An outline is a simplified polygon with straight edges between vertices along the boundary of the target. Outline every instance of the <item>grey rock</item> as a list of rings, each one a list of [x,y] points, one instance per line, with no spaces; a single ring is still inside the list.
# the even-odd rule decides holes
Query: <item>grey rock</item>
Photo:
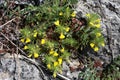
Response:
[[[12,2],[14,1],[15,4],[19,4],[28,5],[39,5],[45,0],[8,0]],[[6,1],[4,0],[0,0],[0,5],[3,4],[5,5]]]
[[[4,56],[0,56],[0,80],[42,80],[42,78],[41,78],[39,70],[36,68],[36,66],[26,62],[27,61],[20,60],[19,57],[15,57],[14,55],[10,55],[9,53],[5,53],[5,55]]]

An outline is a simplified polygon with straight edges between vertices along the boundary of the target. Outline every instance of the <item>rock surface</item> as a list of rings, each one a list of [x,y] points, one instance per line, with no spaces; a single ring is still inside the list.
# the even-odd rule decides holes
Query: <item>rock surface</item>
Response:
[[[0,55],[0,80],[44,80],[40,77],[40,73],[39,70],[36,68],[37,67],[31,64],[26,62],[27,61],[20,60],[17,56],[11,55],[8,53],[7,53],[3,56]]]

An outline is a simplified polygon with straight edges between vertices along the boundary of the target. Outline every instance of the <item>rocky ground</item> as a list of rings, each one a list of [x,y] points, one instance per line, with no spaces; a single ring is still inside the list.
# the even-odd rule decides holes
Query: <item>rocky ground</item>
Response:
[[[19,27],[16,27],[17,23],[13,19],[12,24],[10,21],[10,25],[6,25],[3,27],[2,25],[9,21],[7,20],[8,19],[4,16],[5,12],[1,10],[0,17],[0,32],[3,32],[1,33],[0,34],[0,75],[0,80],[78,80],[78,74],[82,71],[78,70],[77,70],[80,63],[81,57],[83,60],[82,64],[83,63],[88,61],[85,61],[88,56],[94,60],[94,64],[98,64],[99,63],[97,66],[99,70],[102,70],[104,66],[108,65],[111,61],[119,55],[120,55],[120,1],[118,0],[79,0],[79,1],[76,5],[76,9],[75,9],[78,13],[78,17],[82,12],[83,16],[87,13],[97,13],[100,15],[102,22],[101,21],[101,26],[102,32],[105,38],[105,42],[106,44],[104,48],[101,48],[99,52],[97,53],[93,52],[91,49],[87,48],[84,50],[79,53],[81,53],[79,59],[71,59],[70,65],[64,62],[63,65],[63,73],[62,75],[58,74],[58,76],[56,79],[52,78],[51,73],[52,72],[50,72],[43,67],[45,66],[40,65],[39,58],[38,60],[30,59],[18,53],[24,53],[19,47],[19,39],[18,35],[19,31]],[[86,68],[86,64],[82,65],[81,64],[80,68]],[[5,2],[1,0],[0,0],[0,5],[3,5],[1,4]],[[23,3],[25,3],[24,0]]]

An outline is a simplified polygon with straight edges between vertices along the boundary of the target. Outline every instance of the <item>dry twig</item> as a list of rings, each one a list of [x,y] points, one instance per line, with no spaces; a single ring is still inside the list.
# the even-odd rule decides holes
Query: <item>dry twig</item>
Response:
[[[13,45],[17,48],[18,48],[18,51],[19,49],[22,53],[22,54],[26,56],[25,52],[21,49],[14,43],[6,36],[1,32],[0,34],[4,37],[6,38],[4,39],[6,39]]]
[[[17,18],[14,18],[10,20],[5,23],[6,24],[0,25],[0,29],[1,29],[6,25],[10,23]]]

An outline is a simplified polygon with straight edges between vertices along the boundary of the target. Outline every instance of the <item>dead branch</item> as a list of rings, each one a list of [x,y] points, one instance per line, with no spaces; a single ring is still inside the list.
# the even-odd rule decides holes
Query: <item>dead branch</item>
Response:
[[[10,49],[6,44],[5,44],[0,41],[0,43],[2,46],[0,46],[0,50],[1,48],[2,50],[4,45],[7,49],[11,50]]]
[[[14,18],[10,20],[5,23],[6,24],[0,25],[0,29],[1,29],[6,25],[10,23],[17,18]]]
[[[14,43],[6,36],[1,32],[0,33],[4,38],[5,36],[5,40],[6,39],[13,45],[17,48],[18,48],[18,51],[19,49],[22,53],[22,54],[26,56],[25,52],[21,49]]]

